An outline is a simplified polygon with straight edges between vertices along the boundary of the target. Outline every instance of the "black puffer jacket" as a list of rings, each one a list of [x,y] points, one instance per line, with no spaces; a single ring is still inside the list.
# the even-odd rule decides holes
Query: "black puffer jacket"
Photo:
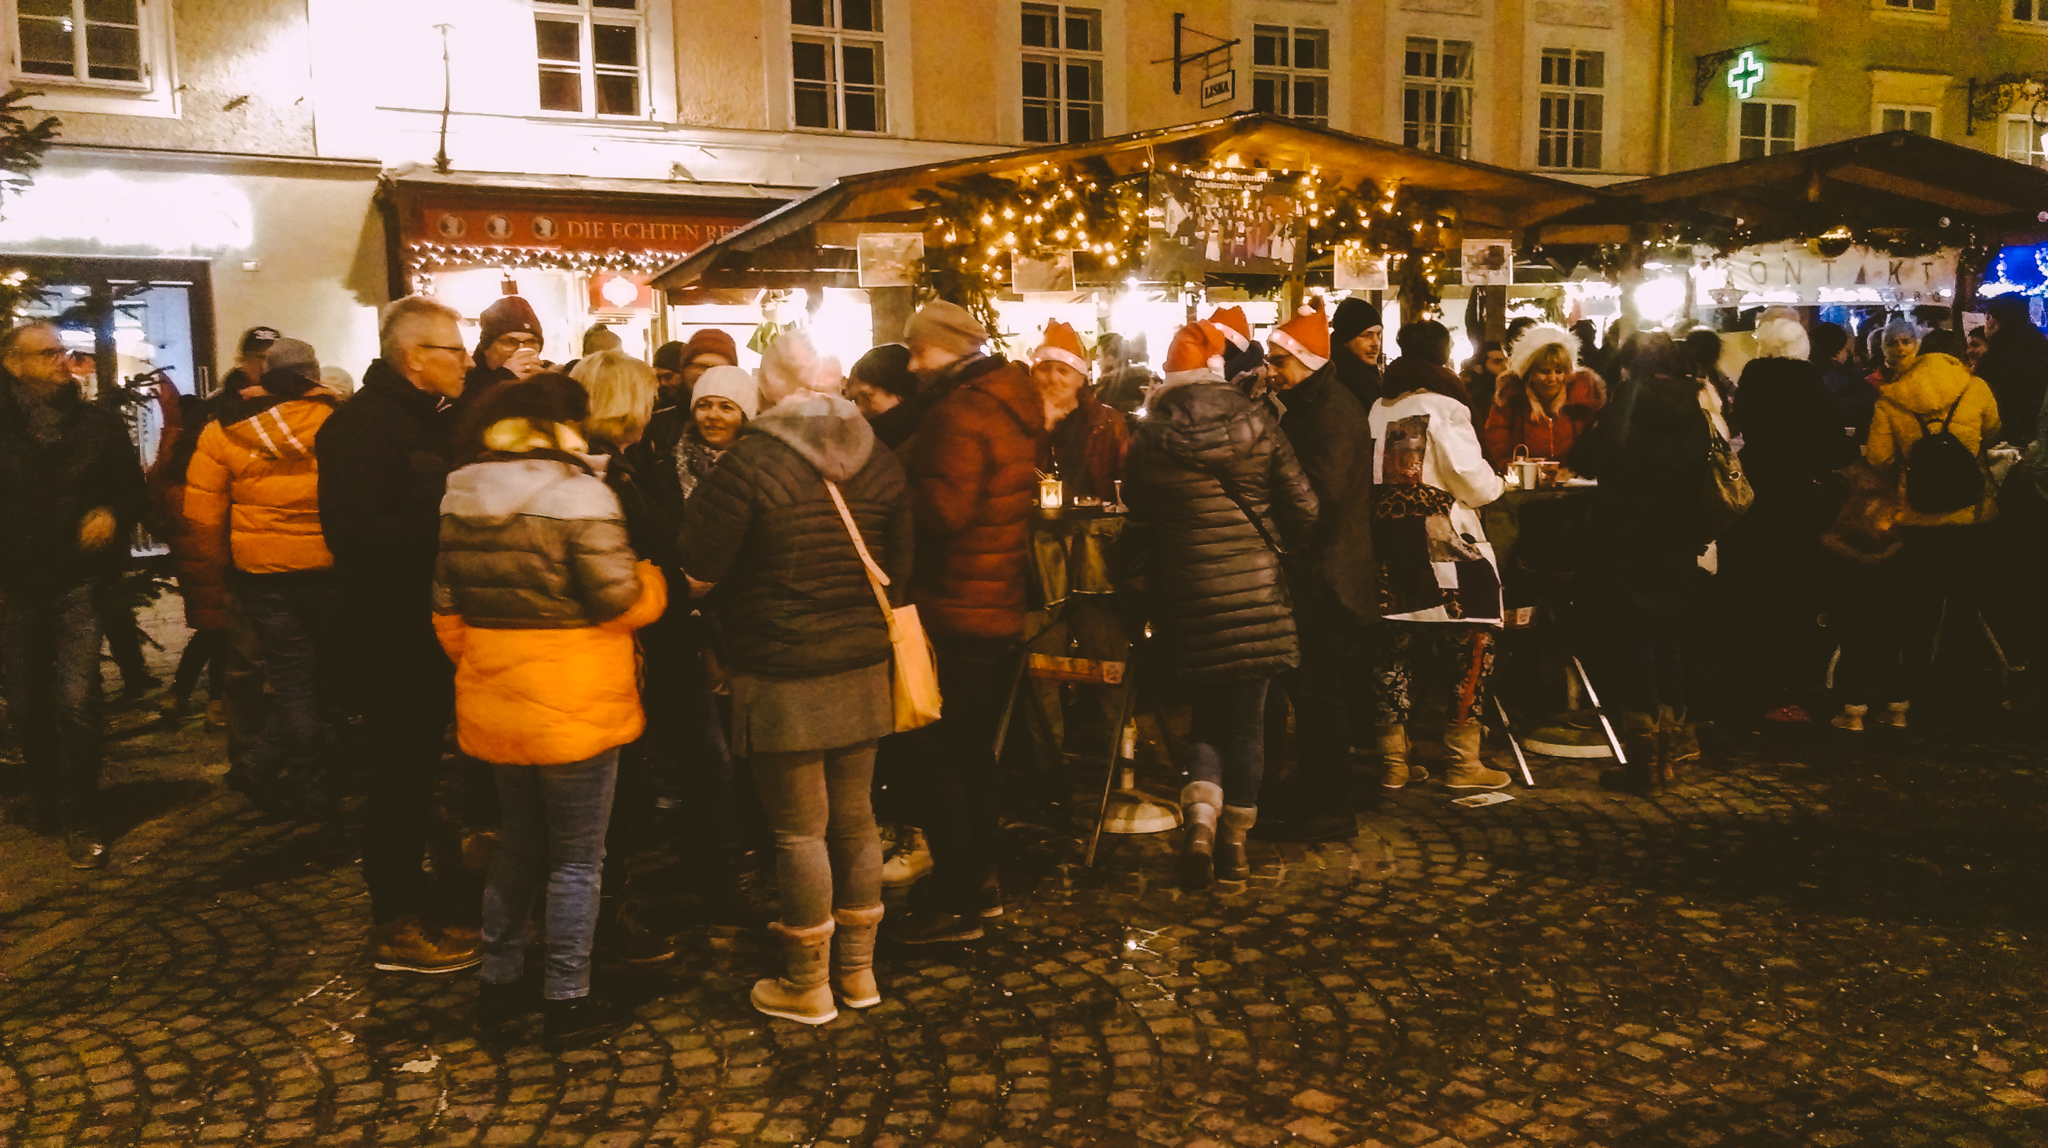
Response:
[[[1125,498],[1131,510],[1135,549],[1143,555],[1151,609],[1165,663],[1186,679],[1236,680],[1271,676],[1299,664],[1296,628],[1278,557],[1226,491],[1225,483],[1289,550],[1307,547],[1319,508],[1316,496],[1270,411],[1221,382],[1184,384],[1153,395],[1147,417],[1138,424],[1125,472]]]
[[[75,385],[59,388],[49,400],[55,433],[47,441],[32,430],[30,411],[17,380],[0,370],[0,592],[17,597],[64,592],[86,581],[117,576],[127,565],[129,532],[147,508],[148,495],[139,458],[120,414],[84,400]],[[119,526],[108,545],[90,553],[80,550],[79,533],[84,518],[95,509],[111,510]]]
[[[841,398],[820,395],[772,410],[747,423],[740,437],[689,499],[679,548],[684,569],[697,580],[719,584],[708,604],[716,609],[726,663],[749,674],[786,679],[824,676],[878,664],[890,655],[886,626],[858,555],[823,481],[837,482],[874,558],[891,577],[891,596],[899,596],[911,569],[914,524],[903,470],[892,453],[880,447],[857,408]]]

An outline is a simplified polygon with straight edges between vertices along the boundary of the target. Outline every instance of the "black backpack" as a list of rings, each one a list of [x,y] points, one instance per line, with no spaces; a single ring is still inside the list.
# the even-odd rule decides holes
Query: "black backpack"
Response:
[[[1963,396],[1959,395],[1946,414],[1937,418],[1908,411],[1919,424],[1923,436],[1908,449],[1905,468],[1907,502],[1914,511],[1930,514],[1943,514],[1975,506],[1983,495],[1984,475],[1977,458],[1962,441],[1951,432],[1950,424]],[[1930,426],[1939,422],[1939,431],[1930,431]]]

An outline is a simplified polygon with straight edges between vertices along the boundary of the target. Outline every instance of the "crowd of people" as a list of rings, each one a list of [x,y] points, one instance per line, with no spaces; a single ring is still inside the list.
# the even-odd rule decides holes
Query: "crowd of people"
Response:
[[[1026,643],[1105,660],[1144,659],[1187,716],[1174,763],[1182,773],[1180,879],[1189,888],[1248,876],[1247,835],[1316,842],[1354,833],[1352,762],[1362,749],[1389,793],[1440,776],[1453,792],[1507,787],[1484,747],[1485,700],[1517,568],[1497,555],[1481,521],[1518,459],[1545,459],[1594,482],[1569,542],[1571,585],[1627,752],[1603,785],[1649,795],[1695,756],[1688,643],[1712,569],[1755,666],[1744,701],[1791,721],[1839,645],[1837,727],[1905,726],[1910,702],[1928,695],[1942,617],[1974,607],[2023,649],[2040,634],[2032,598],[1984,575],[2048,544],[2035,477],[2048,339],[2008,300],[1970,341],[1894,318],[1864,363],[1844,328],[1767,311],[1737,378],[1722,372],[1722,337],[1519,323],[1455,370],[1450,330],[1429,318],[1400,326],[1387,360],[1380,312],[1362,298],[1301,307],[1258,338],[1238,307],[1180,328],[1152,374],[1054,321],[1013,361],[966,309],[935,300],[846,371],[799,331],[780,334],[747,371],[729,334],[708,328],[641,361],[594,328],[573,364],[549,364],[534,310],[514,295],[483,311],[473,348],[448,305],[415,295],[382,310],[379,354],[351,395],[301,342],[256,328],[222,391],[204,401],[167,394],[165,447],[145,470],[117,412],[82,395],[56,327],[26,322],[0,338],[0,632],[10,721],[28,767],[30,816],[83,868],[103,864],[99,588],[121,568],[138,523],[171,543],[192,631],[172,707],[181,709],[210,658],[226,713],[230,785],[271,817],[336,818],[335,730],[355,731],[371,962],[382,969],[440,975],[480,966],[479,1025],[511,1033],[537,1011],[555,1048],[603,1037],[627,1018],[590,984],[594,948],[632,962],[668,958],[674,939],[626,887],[650,811],[668,811],[703,892],[747,911],[755,842],[772,841],[781,967],[750,993],[762,1013],[815,1025],[882,999],[873,963],[887,883],[917,886],[887,934],[903,944],[974,941],[1002,913],[1003,723]],[[1111,593],[1053,615],[1034,596],[1028,551],[1040,479],[1050,474],[1073,502],[1124,508]],[[905,724],[891,659],[905,605],[929,634],[944,709],[935,723]],[[458,857],[484,871],[479,905],[450,900],[442,801],[462,808]],[[1268,786],[1268,713],[1291,709],[1297,760]],[[1732,441],[1755,497],[1740,519],[1715,511]],[[1032,681],[1051,726],[1030,735],[1060,748],[1061,689]],[[1116,722],[1076,705],[1070,722]]]

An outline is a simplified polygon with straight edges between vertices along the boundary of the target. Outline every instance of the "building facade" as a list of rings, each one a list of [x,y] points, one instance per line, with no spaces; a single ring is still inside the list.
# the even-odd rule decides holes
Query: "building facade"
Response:
[[[44,92],[36,103],[62,118],[61,140],[30,192],[0,201],[0,250],[63,274],[59,295],[120,298],[109,337],[121,343],[122,371],[169,364],[180,384],[204,389],[245,328],[261,322],[309,339],[330,361],[356,371],[374,355],[374,309],[398,291],[432,290],[472,316],[503,290],[527,294],[544,316],[551,358],[574,358],[582,330],[604,321],[643,352],[678,327],[716,321],[743,336],[761,312],[711,295],[669,310],[642,288],[648,270],[841,174],[1119,134],[1257,109],[1494,164],[1596,185],[1902,126],[2039,161],[2041,133],[2023,108],[1978,123],[1967,112],[1971,78],[2048,70],[2048,0],[1087,0],[313,0],[0,0],[11,83]],[[1745,92],[1725,82],[1738,65],[1759,72]]]

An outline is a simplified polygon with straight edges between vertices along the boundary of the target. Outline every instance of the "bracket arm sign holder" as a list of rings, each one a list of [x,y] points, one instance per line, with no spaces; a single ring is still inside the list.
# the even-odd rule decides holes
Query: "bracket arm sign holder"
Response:
[[[1747,100],[1763,76],[1763,61],[1757,58],[1755,50],[1763,47],[1769,41],[1761,41],[1737,47],[1695,56],[1694,95],[1692,106],[1697,107],[1703,103],[1705,90],[1722,68],[1734,63],[1727,76],[1727,86],[1736,91],[1739,99]],[[1737,83],[1737,75],[1755,76],[1746,86]]]
[[[1184,13],[1176,12],[1173,16],[1173,53],[1171,57],[1154,60],[1153,64],[1169,62],[1173,63],[1173,93],[1180,94],[1183,89],[1181,72],[1184,65],[1201,61],[1218,52],[1223,52],[1243,41],[1236,38],[1226,39],[1184,26]],[[1216,41],[1216,46],[1199,52],[1189,53],[1183,50],[1183,32]]]

